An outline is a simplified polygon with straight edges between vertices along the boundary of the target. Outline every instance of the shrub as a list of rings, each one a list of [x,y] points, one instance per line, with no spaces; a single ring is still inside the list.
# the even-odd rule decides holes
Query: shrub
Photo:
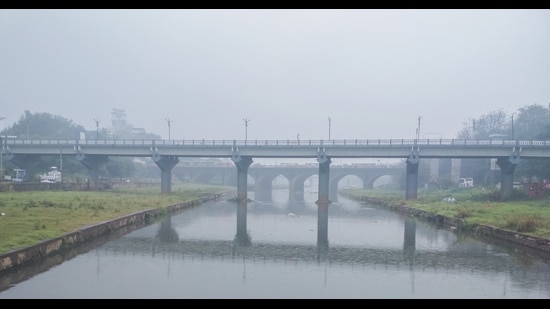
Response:
[[[526,232],[528,233],[536,231],[536,230],[539,225],[538,219],[534,216],[523,216],[519,217],[515,217],[508,220],[507,224],[507,228],[514,230],[518,232]]]

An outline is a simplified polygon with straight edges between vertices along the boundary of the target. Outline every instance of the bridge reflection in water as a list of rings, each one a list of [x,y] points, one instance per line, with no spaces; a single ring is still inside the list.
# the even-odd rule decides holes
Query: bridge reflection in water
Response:
[[[302,203],[300,208],[295,206],[291,209],[297,213],[287,213],[290,208],[264,207],[256,207],[252,216],[288,216],[290,220],[296,216],[312,219],[317,213],[317,241],[309,243],[303,241],[295,242],[291,239],[279,239],[274,243],[267,240],[253,241],[254,230],[247,229],[247,207],[255,202],[239,202],[236,213],[226,208],[227,215],[234,218],[236,222],[236,233],[232,240],[229,234],[215,239],[180,238],[179,233],[186,234],[185,228],[181,233],[181,222],[172,225],[172,217],[168,217],[157,223],[155,237],[149,237],[150,233],[142,234],[132,233],[122,238],[103,245],[102,250],[119,254],[149,254],[153,256],[170,256],[176,259],[195,258],[230,259],[243,258],[259,261],[269,260],[275,262],[301,261],[312,262],[376,264],[398,268],[404,265],[448,269],[486,270],[489,263],[491,271],[502,271],[510,268],[507,261],[510,257],[506,254],[487,256],[487,245],[468,238],[454,240],[453,244],[443,250],[424,250],[416,250],[416,241],[418,232],[424,240],[447,242],[453,234],[424,222],[420,223],[420,230],[417,229],[417,218],[402,218],[401,235],[401,247],[379,247],[366,244],[350,246],[339,243],[329,246],[329,216],[336,217],[345,223],[357,224],[358,216],[357,210],[353,211],[339,210],[330,214],[328,205],[324,205],[317,210]],[[377,243],[386,238],[383,229],[377,232],[380,238]],[[364,206],[373,213],[385,210]],[[371,218],[376,221],[385,219],[376,215]],[[347,237],[361,238],[366,235],[348,235]],[[331,209],[340,205],[330,204]],[[445,235],[443,240],[439,239],[441,234]],[[377,237],[371,235],[367,238]]]
[[[375,206],[367,205],[341,197],[341,202],[328,205],[326,213],[319,215],[319,205],[312,201],[290,203],[280,198],[287,196],[285,190],[276,190],[273,202],[248,201],[240,204],[228,201],[219,201],[188,209],[150,225],[101,241],[89,246],[62,252],[30,267],[6,274],[0,281],[0,298],[19,293],[34,295],[31,290],[9,288],[43,271],[45,276],[36,276],[38,282],[55,278],[59,293],[81,294],[91,297],[105,295],[138,295],[134,297],[188,297],[209,298],[278,296],[287,297],[333,297],[341,294],[343,290],[361,290],[350,297],[385,297],[375,292],[385,286],[401,297],[436,297],[449,295],[453,298],[488,297],[510,297],[526,295],[530,298],[545,298],[550,296],[550,267],[547,261],[525,254],[516,246],[505,246],[479,241]],[[74,287],[79,280],[92,281],[101,287],[84,293]],[[62,262],[69,260],[77,261],[66,271]],[[319,274],[324,271],[323,286],[319,291]],[[176,289],[176,295],[167,293]],[[235,277],[242,282],[236,285]],[[450,286],[446,291],[441,286]]]

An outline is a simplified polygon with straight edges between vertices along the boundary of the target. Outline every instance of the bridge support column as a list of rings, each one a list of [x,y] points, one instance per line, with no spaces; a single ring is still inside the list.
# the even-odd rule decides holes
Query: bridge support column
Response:
[[[252,158],[248,156],[233,155],[232,160],[237,168],[237,201],[245,201],[248,199],[247,194],[248,186],[247,182],[248,174],[248,168],[253,162]]]
[[[369,178],[365,175],[364,174],[361,178],[362,182],[362,189],[373,189],[374,187],[374,183],[376,179],[375,178],[373,179]]]
[[[304,201],[304,180],[300,177],[297,177],[293,178],[289,178],[289,201]]]
[[[412,155],[407,159],[406,163],[407,167],[406,172],[406,200],[417,199],[418,176],[418,166],[420,161],[418,156]]]
[[[328,249],[328,207],[331,202],[329,198],[329,185],[330,181],[329,172],[329,168],[331,163],[331,159],[322,153],[320,153],[317,159],[319,163],[319,170],[318,174],[319,178],[318,193],[318,199],[316,203],[318,206],[317,242],[318,250],[322,251]]]
[[[174,156],[152,155],[152,159],[161,170],[161,193],[166,194],[171,193],[171,182],[172,170],[175,165],[180,162],[178,156]]]
[[[232,160],[237,168],[237,232],[235,238],[235,243],[238,245],[245,246],[250,244],[251,242],[250,236],[247,231],[247,207],[248,199],[247,194],[248,186],[247,182],[248,178],[248,169],[253,162],[252,158],[248,156],[241,156],[237,154],[233,154]]]
[[[76,159],[88,168],[91,181],[91,189],[95,190],[99,189],[99,184],[98,180],[99,176],[99,171],[100,167],[108,161],[108,156],[102,155],[87,155],[81,152],[76,154]]]
[[[500,188],[500,198],[502,202],[510,198],[512,193],[513,187],[513,175],[515,168],[519,162],[519,159],[511,158],[498,158],[496,163],[499,167],[501,171],[500,178],[501,187]]]
[[[318,197],[317,204],[322,203],[330,203],[329,194],[329,184],[330,180],[329,175],[329,167],[331,163],[331,159],[325,156],[321,156],[317,158],[319,165],[319,171],[318,176],[319,180],[318,189]]]

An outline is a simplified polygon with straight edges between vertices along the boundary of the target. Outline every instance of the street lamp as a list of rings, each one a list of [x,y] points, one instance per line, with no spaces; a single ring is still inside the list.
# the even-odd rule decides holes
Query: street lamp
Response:
[[[3,135],[2,134],[3,130],[3,126],[4,125],[0,126],[0,182],[3,182],[4,178],[3,163],[3,157],[4,141],[5,139]],[[0,117],[0,121],[2,121],[6,118],[4,117]]]
[[[94,119],[94,120],[96,124],[96,140],[98,140],[99,130],[98,131],[100,121],[96,119]]]
[[[512,135],[512,139],[515,140],[514,122],[514,117],[515,113],[516,112],[512,113],[511,117],[511,121]]]
[[[419,116],[418,119],[418,126],[416,132],[416,139],[418,142],[420,135],[420,123],[422,116]]]
[[[331,119],[332,118],[328,117],[328,139],[330,142],[331,138]]]
[[[168,139],[170,140],[171,138],[170,133],[171,125],[172,121],[168,118],[166,119],[168,126]]]
[[[245,127],[245,143],[246,145],[247,137],[247,132],[248,124],[250,120],[251,119],[244,118],[243,121],[244,119]]]

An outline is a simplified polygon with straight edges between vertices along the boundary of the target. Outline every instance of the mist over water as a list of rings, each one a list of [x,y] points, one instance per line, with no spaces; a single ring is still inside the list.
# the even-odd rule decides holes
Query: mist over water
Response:
[[[550,261],[517,253],[514,249],[490,244],[448,231],[384,209],[339,197],[338,202],[329,205],[328,234],[329,246],[324,250],[317,245],[317,206],[315,202],[316,193],[306,191],[305,202],[288,202],[288,190],[273,190],[273,202],[249,202],[247,206],[247,231],[251,241],[250,246],[239,246],[234,242],[237,229],[237,207],[235,203],[222,201],[193,208],[104,244],[0,292],[0,298],[240,298],[450,298],[528,298],[541,299],[550,297]]]

